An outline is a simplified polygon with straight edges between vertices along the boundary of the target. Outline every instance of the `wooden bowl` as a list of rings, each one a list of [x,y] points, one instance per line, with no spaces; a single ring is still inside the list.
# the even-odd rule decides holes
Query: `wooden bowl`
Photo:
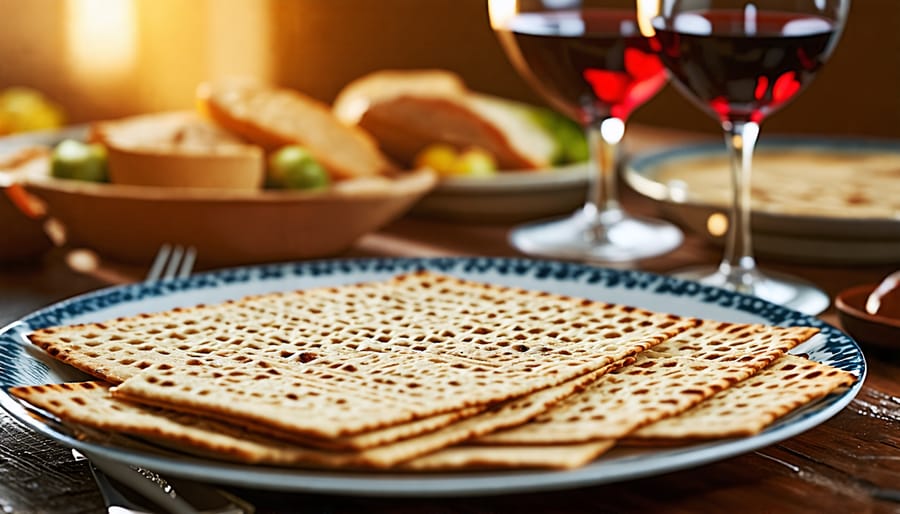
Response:
[[[877,315],[869,314],[865,309],[865,303],[870,293],[876,288],[877,284],[868,284],[850,288],[842,292],[836,297],[835,302],[841,323],[846,332],[859,342],[873,346],[896,351],[900,349],[900,291],[895,291],[882,298],[882,307]]]
[[[0,242],[0,263],[22,262],[37,259],[53,246],[52,242],[43,228],[42,220],[26,216],[13,202],[7,194],[7,188],[0,188]]]
[[[25,185],[28,191],[46,203],[49,215],[59,220],[65,228],[67,245],[92,249],[102,256],[125,262],[148,263],[163,243],[189,245],[197,248],[199,265],[209,267],[312,258],[335,255],[350,247],[358,238],[381,227],[401,215],[436,184],[436,177],[431,171],[415,171],[391,180],[380,178],[340,182],[325,192],[268,190],[258,191],[229,191],[206,189],[187,189],[103,184],[48,178],[33,178]]]

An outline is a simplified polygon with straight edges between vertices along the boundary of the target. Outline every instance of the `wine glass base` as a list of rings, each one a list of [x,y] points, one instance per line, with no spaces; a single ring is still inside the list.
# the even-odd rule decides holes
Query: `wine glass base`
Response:
[[[762,273],[757,272],[755,278],[747,291],[742,291],[765,300],[810,315],[817,315],[827,309],[830,304],[830,299],[826,293],[811,283],[797,277],[769,272]],[[736,286],[729,282],[725,274],[715,267],[702,267],[682,270],[671,274],[675,277],[697,281],[704,284],[720,287],[731,290],[739,290]]]
[[[535,256],[605,263],[624,263],[665,254],[677,248],[683,242],[683,235],[680,229],[664,221],[631,216],[623,213],[604,223],[594,222],[580,212],[565,218],[516,226],[509,234],[509,242],[521,252]]]

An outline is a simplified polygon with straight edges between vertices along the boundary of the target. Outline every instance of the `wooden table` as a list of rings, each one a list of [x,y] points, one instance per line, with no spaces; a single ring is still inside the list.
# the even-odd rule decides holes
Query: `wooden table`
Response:
[[[841,513],[900,512],[900,498],[880,498],[888,488],[900,489],[900,350],[890,355],[865,349],[870,374],[860,394],[847,408],[829,421],[790,440],[740,456],[696,468],[622,483],[558,492],[463,499],[374,499],[240,491],[264,512],[492,513],[496,512],[617,513],[677,513],[764,512]],[[0,413],[0,512],[31,513],[103,512],[103,503],[85,462],[74,462],[69,450],[22,427],[4,413]],[[0,268],[0,325],[7,323],[58,300],[115,283],[139,279],[145,270],[110,265],[90,273],[77,272],[67,262],[67,252],[56,248],[41,261],[26,265]],[[505,241],[509,226],[468,225],[406,217],[361,240],[347,255],[360,256],[518,255]],[[850,285],[875,282],[893,270],[891,266],[865,267],[829,267],[791,264],[760,260],[763,267],[804,277],[822,287],[832,297]],[[683,246],[667,256],[643,262],[639,268],[662,273],[690,265],[716,263],[721,251],[690,235]],[[626,193],[624,203],[632,210],[653,214],[652,205]],[[839,327],[833,308],[821,315],[823,319]]]

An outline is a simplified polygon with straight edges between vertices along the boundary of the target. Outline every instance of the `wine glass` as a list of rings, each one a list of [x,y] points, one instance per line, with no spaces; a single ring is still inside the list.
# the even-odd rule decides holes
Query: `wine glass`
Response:
[[[610,9],[611,1],[573,0],[489,0],[489,13],[491,24],[509,58],[520,73],[552,106],[580,123],[585,129],[590,151],[591,170],[588,195],[585,205],[569,217],[517,226],[510,232],[510,243],[525,253],[541,256],[603,262],[628,262],[669,252],[681,244],[683,236],[680,230],[667,222],[636,217],[625,213],[617,200],[616,183],[619,143],[624,135],[625,121],[634,110],[655,95],[666,83],[666,72],[650,45],[652,41],[639,25],[633,0],[621,1],[622,9]]]
[[[828,296],[813,285],[795,277],[759,272],[753,255],[750,228],[750,183],[752,159],[762,121],[793,98],[811,82],[837,43],[848,13],[850,0],[637,0],[640,12],[655,30],[661,58],[675,87],[721,124],[730,156],[732,172],[732,204],[729,228],[723,259],[718,267],[687,270],[677,275],[751,294],[808,313],[817,314],[829,306]]]

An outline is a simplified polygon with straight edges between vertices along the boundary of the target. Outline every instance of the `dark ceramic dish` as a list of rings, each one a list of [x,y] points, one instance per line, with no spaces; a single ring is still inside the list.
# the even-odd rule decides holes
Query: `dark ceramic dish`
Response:
[[[873,292],[877,284],[868,284],[850,288],[842,292],[836,297],[835,302],[843,328],[857,341],[864,344],[892,350],[900,350],[900,291],[896,290],[883,296],[881,300],[882,304],[877,315],[870,314],[864,309],[869,294]]]

